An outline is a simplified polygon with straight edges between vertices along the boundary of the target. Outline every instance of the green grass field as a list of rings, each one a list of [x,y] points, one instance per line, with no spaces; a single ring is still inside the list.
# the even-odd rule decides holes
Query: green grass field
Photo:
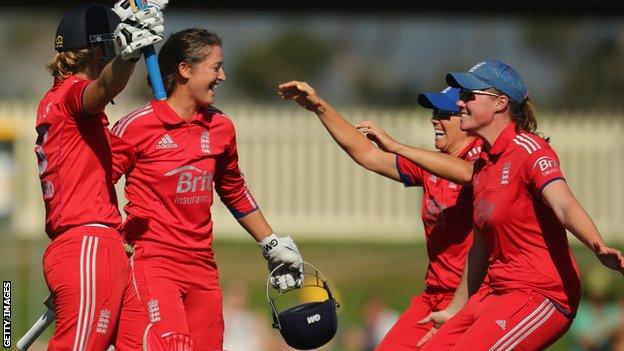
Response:
[[[339,315],[341,328],[362,325],[362,306],[366,298],[373,295],[382,297],[392,309],[401,312],[409,305],[411,297],[423,291],[423,278],[427,260],[424,245],[420,243],[339,242],[328,242],[304,241],[297,243],[305,259],[317,266],[328,278],[341,304]],[[9,240],[5,237],[0,237],[0,245],[2,252],[0,271],[4,280],[13,280],[13,344],[25,330],[43,311],[41,303],[47,294],[45,282],[41,273],[41,259],[47,242],[29,242]],[[250,288],[250,306],[269,318],[264,297],[264,283],[267,275],[266,262],[262,257],[259,248],[251,240],[239,242],[217,240],[215,244],[215,252],[220,271],[220,278],[224,289],[233,281],[244,281]],[[584,247],[575,247],[574,251],[580,267],[584,271],[599,261]],[[611,288],[621,299],[624,292],[624,280],[616,273],[611,273]],[[570,342],[569,338],[565,337],[548,350],[568,350]]]

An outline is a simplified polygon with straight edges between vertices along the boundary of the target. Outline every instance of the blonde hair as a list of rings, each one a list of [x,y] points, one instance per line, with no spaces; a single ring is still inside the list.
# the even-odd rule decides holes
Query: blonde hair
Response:
[[[92,57],[90,48],[83,48],[81,49],[75,49],[56,53],[49,63],[46,66],[47,70],[57,79],[62,80],[73,74],[81,72],[88,68],[89,63]]]
[[[545,136],[544,134],[538,131],[538,124],[534,107],[529,97],[528,97],[521,103],[515,101],[508,97],[509,112],[516,125],[516,132],[526,132],[537,136],[543,139],[547,142],[550,142],[550,137]],[[499,94],[505,94],[494,88],[486,90],[492,90]]]

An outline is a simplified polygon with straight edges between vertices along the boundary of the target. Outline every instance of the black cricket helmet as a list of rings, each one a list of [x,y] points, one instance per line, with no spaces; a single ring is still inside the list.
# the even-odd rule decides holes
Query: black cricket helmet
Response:
[[[57,52],[61,52],[69,50],[90,47],[99,44],[103,44],[106,56],[111,55],[110,50],[114,57],[114,32],[120,20],[116,13],[109,8],[100,4],[93,3],[76,7],[65,14],[58,26],[54,41],[54,47]]]
[[[270,278],[283,264],[275,268],[268,276],[266,288],[267,298],[273,319],[273,328],[278,329],[283,338],[288,345],[299,350],[309,350],[317,348],[326,344],[335,336],[338,327],[337,312],[339,305],[333,296],[326,278],[316,267],[303,261],[305,278],[304,283],[300,288],[292,288],[279,293],[274,296],[270,295]],[[320,289],[324,290],[328,298],[323,301],[307,302],[279,312],[276,303],[276,299],[296,289]],[[307,271],[307,267],[312,268],[313,272]]]

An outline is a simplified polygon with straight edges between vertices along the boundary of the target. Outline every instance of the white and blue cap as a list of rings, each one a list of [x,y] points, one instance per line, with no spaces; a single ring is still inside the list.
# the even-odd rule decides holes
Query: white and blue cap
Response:
[[[446,80],[451,87],[462,88],[469,90],[480,90],[490,88],[494,88],[506,95],[512,100],[518,103],[522,103],[528,98],[529,93],[520,75],[511,66],[499,61],[484,61],[477,64],[467,72],[457,72],[447,73]]]
[[[418,95],[418,102],[422,107],[430,109],[450,112],[454,113],[458,113],[459,111],[457,104],[459,97],[459,89],[455,88],[449,86],[443,90],[439,93],[429,92],[422,93]]]

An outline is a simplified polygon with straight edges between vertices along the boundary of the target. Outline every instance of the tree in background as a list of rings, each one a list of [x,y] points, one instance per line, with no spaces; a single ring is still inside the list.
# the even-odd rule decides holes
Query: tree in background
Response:
[[[321,74],[329,58],[329,44],[315,37],[299,31],[287,30],[281,35],[264,42],[260,42],[255,46],[248,49],[234,65],[230,78],[234,86],[241,91],[244,97],[256,101],[266,102],[276,98],[276,86],[281,82],[294,79],[313,81]]]
[[[621,112],[624,108],[624,45],[624,30],[621,26],[601,25],[589,25],[577,19],[538,19],[525,23],[522,37],[526,45],[536,55],[548,60],[561,67],[560,92],[554,96],[552,101],[545,101],[545,105],[555,109],[560,108],[574,110],[598,112]]]

